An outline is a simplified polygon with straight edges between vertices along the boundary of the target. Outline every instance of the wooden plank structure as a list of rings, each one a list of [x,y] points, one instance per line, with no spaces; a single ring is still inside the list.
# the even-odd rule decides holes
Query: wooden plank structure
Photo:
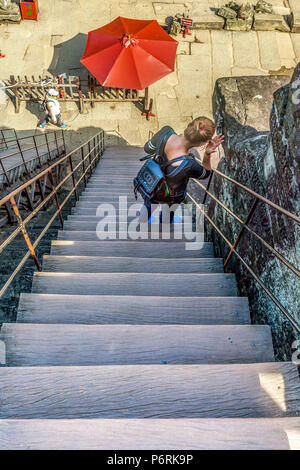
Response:
[[[84,193],[84,204],[79,201],[58,238],[52,242],[50,255],[44,257],[43,270],[35,274],[31,294],[21,294],[17,323],[3,324],[0,337],[6,348],[6,367],[0,367],[0,449],[263,449],[300,449],[300,387],[297,366],[289,362],[275,362],[270,329],[268,325],[250,325],[248,299],[237,296],[235,275],[226,273],[220,259],[214,257],[213,244],[202,241],[198,250],[185,250],[185,234],[182,241],[164,240],[160,234],[156,240],[86,240],[87,234],[91,233],[89,223],[94,224],[97,210],[95,198],[100,205],[106,192],[105,203],[117,204],[114,194],[131,195],[131,180],[140,166],[138,159],[140,149],[124,147],[106,149]],[[117,168],[127,168],[125,180],[113,175]],[[118,219],[117,234],[122,233]],[[106,181],[112,181],[113,191]]]
[[[9,87],[7,92],[14,101],[16,114],[20,109],[20,103],[23,101],[32,101],[43,102],[45,95],[45,91],[50,88],[54,88],[59,92],[59,96],[58,100],[62,102],[77,102],[81,113],[85,111],[87,103],[94,107],[95,103],[106,102],[131,102],[140,105],[142,113],[148,119],[155,114],[152,113],[153,99],[149,99],[149,89],[141,90],[143,91],[131,89],[106,87],[101,85],[95,78],[89,75],[86,80],[81,80],[79,76],[72,76],[62,75],[54,79],[51,77],[43,77],[39,76],[37,80],[33,75],[29,81],[28,76],[22,77],[10,76],[10,80],[4,80],[4,84]]]

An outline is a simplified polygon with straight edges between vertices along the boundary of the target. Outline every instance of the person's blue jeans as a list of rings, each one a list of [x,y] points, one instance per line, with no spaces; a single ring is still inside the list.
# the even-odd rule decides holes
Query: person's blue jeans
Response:
[[[152,206],[151,202],[144,202],[144,206],[147,208],[148,214],[148,223],[154,222],[154,220],[152,218],[151,210]],[[172,210],[170,213],[170,222],[171,224],[174,223],[174,213]],[[160,218],[159,222],[161,223],[162,221],[162,213],[161,211],[159,216]]]
[[[45,117],[42,123],[40,124],[44,126],[50,122],[52,122],[52,120],[50,116],[51,115],[47,113],[45,116]],[[56,124],[58,127],[62,126],[61,114],[57,114],[59,115],[56,115],[57,124]]]

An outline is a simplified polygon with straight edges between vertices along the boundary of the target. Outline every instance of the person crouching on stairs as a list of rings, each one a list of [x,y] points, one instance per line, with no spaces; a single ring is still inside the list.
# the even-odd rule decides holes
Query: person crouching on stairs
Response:
[[[218,148],[224,141],[224,137],[221,133],[215,136],[215,124],[211,119],[202,116],[197,118],[190,122],[182,135],[177,135],[173,129],[169,126],[165,126],[152,137],[144,146],[144,151],[159,164],[165,176],[170,191],[172,202],[168,203],[169,207],[173,204],[179,204],[183,202],[186,195],[189,178],[201,179],[205,179],[210,175],[211,167],[211,158]],[[194,147],[202,147],[205,146],[205,151],[203,160],[201,165],[190,150]],[[151,204],[162,204],[166,201],[152,200],[143,202],[148,211],[148,216],[150,221],[151,215]],[[171,224],[174,216],[171,213]]]
[[[47,128],[48,123],[51,123],[58,126],[58,127],[63,129],[66,128],[66,124],[62,123],[61,116],[60,104],[58,100],[59,95],[58,91],[52,88],[47,93],[42,106],[41,106],[45,113],[45,117],[43,121],[39,126],[39,128],[43,129]]]

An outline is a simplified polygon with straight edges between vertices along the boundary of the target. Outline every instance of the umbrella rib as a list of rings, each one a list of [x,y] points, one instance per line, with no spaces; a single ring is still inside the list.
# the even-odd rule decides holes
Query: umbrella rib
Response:
[[[170,65],[166,64],[164,60],[160,58],[157,57],[153,52],[149,52],[148,50],[143,48],[143,41],[148,41],[146,40],[140,40],[139,48],[140,46],[145,52],[153,57],[158,61],[163,63],[168,69],[172,71],[175,68],[170,67]]]
[[[133,61],[136,71],[140,85],[141,86],[142,86],[142,82],[140,78],[140,77],[136,63],[134,55],[132,50],[131,49],[131,53],[133,60]]]
[[[108,49],[116,46],[117,45],[117,41],[116,43],[110,45],[98,51],[94,52],[94,53],[82,58],[83,60],[88,59],[97,55],[98,54],[99,54]],[[121,50],[120,51],[121,53]]]
[[[128,34],[128,31],[126,26],[124,22],[123,21],[123,17],[119,17],[121,22],[124,29],[125,34]]]
[[[148,20],[150,21],[149,24],[146,25],[142,27],[143,28],[139,30],[137,34],[140,34],[142,32],[154,23],[156,20]]]
[[[110,71],[107,76],[103,84],[103,86],[107,86],[104,84],[109,80],[111,75],[115,68],[118,64],[119,59],[121,56],[121,54],[119,54],[110,70]],[[135,67],[136,69],[136,66]],[[137,74],[138,76],[138,73]]]

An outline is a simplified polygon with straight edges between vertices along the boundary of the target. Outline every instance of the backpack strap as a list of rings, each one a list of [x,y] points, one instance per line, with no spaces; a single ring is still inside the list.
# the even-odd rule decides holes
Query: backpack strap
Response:
[[[178,157],[177,157],[169,161],[161,168],[164,170],[166,170],[167,167],[173,163],[179,161],[183,160],[189,157],[186,155]]]
[[[139,159],[139,161],[144,161],[152,158],[156,155],[149,154],[151,155],[147,155]]]

